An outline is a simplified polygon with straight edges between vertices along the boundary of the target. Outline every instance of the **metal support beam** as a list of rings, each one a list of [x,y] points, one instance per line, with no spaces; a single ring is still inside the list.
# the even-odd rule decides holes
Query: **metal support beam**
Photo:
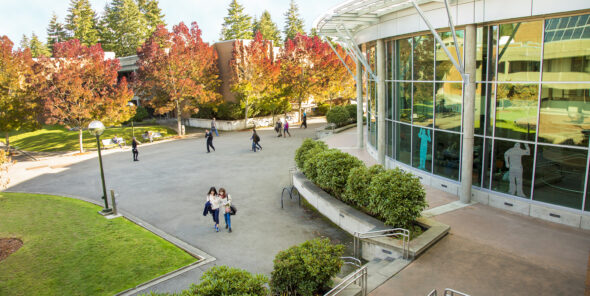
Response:
[[[356,80],[356,76],[355,75],[350,69],[343,58],[340,55],[329,40],[326,40],[325,36],[322,36],[322,40],[328,44],[339,59],[345,67],[351,76]],[[354,62],[354,59],[353,60]]]
[[[343,41],[347,43],[349,49],[351,49],[354,55],[357,59],[359,61],[360,61],[365,68],[366,72],[371,76],[373,80],[377,80],[377,77],[369,65],[365,57],[362,53],[358,46],[355,42],[353,38],[350,33],[344,25],[341,25],[341,27],[337,29],[340,34],[343,35]],[[344,31],[344,35],[342,31],[342,29]]]
[[[452,16],[449,9],[448,2],[447,0],[444,0],[444,2],[446,9],[448,17],[448,22],[451,29],[452,34],[455,46],[458,62],[462,69],[466,69],[465,68],[463,64],[462,59],[456,37],[456,33],[455,28],[453,22]]]

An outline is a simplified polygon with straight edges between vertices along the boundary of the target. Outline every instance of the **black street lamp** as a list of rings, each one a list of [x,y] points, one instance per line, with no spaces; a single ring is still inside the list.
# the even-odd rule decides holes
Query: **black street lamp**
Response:
[[[112,209],[109,209],[108,204],[104,174],[102,160],[100,144],[99,136],[103,134],[105,127],[102,122],[96,120],[91,122],[88,127],[90,134],[95,135],[97,143],[99,160],[100,167],[101,177],[103,192],[103,198],[105,202],[105,208],[100,212],[104,214],[108,214],[112,212]]]

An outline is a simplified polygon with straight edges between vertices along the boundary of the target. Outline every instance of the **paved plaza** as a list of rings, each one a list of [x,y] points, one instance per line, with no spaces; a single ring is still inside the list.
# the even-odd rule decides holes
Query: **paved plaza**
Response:
[[[277,252],[309,239],[321,236],[329,237],[335,242],[350,244],[351,237],[315,213],[298,207],[296,202],[287,200],[284,210],[280,208],[281,189],[289,184],[289,168],[294,166],[293,153],[305,137],[313,137],[317,123],[304,130],[293,128],[291,138],[280,138],[270,129],[260,130],[262,152],[251,152],[250,131],[224,133],[213,140],[217,151],[206,154],[204,138],[198,137],[140,146],[140,161],[133,163],[130,150],[111,149],[105,153],[104,160],[107,186],[118,193],[119,207],[162,230],[215,257],[214,261],[156,285],[152,289],[160,291],[179,291],[196,281],[205,270],[214,265],[229,265],[269,275],[272,269],[272,261]],[[451,226],[450,233],[390,280],[373,291],[371,295],[425,295],[433,289],[452,288],[473,295],[580,295],[584,293],[590,243],[590,232],[496,209],[483,205],[475,204],[434,216],[436,220]],[[13,185],[7,190],[85,197],[98,201],[101,191],[97,160],[93,152],[87,155],[56,157],[36,162],[19,162],[13,169]],[[238,215],[232,217],[233,233],[214,233],[211,218],[202,216],[205,193],[210,186],[226,187],[238,207]],[[356,149],[356,128],[324,139],[330,147],[338,148],[357,156],[369,165],[376,163],[365,151]],[[459,199],[455,196],[426,186],[429,209],[449,204]]]

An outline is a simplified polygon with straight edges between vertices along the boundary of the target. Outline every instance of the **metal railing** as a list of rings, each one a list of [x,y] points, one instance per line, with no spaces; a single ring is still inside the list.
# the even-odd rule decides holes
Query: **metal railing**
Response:
[[[454,295],[461,296],[470,296],[470,295],[448,288],[446,288],[443,293],[443,296],[456,296]],[[437,291],[438,290],[434,289],[426,296],[437,296]]]
[[[301,206],[301,197],[299,193],[295,187],[294,188],[293,179],[293,175],[298,171],[297,167],[291,167],[290,169],[289,167],[290,182],[290,186],[286,187],[283,188],[281,195],[281,207],[283,210],[284,206],[284,200],[285,192],[287,192],[289,196],[290,199],[294,199],[293,198],[296,193],[298,200],[298,205]]]
[[[343,278],[341,282],[325,294],[323,296],[333,296],[338,295],[351,285],[354,284],[358,285],[361,289],[361,296],[367,296],[367,266],[361,266],[361,262],[359,259],[351,257],[343,257],[340,259],[343,259],[345,264],[351,265],[357,267],[355,271],[344,278]]]
[[[354,253],[353,253],[356,258],[360,258],[361,254],[360,252],[361,242],[362,239],[382,237],[391,237],[402,238],[402,245],[403,249],[402,254],[403,259],[409,259],[409,249],[410,231],[406,229],[402,228],[395,228],[391,229],[372,231],[361,233],[355,232],[354,235]]]

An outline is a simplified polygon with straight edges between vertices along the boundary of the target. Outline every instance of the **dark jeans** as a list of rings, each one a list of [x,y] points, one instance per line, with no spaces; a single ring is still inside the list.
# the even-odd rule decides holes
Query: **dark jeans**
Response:
[[[218,209],[212,210],[212,214],[214,223],[217,225],[219,224],[219,210],[220,212],[219,207]]]
[[[229,229],[230,228],[231,230],[231,222],[230,213],[225,213],[224,216],[225,222]]]
[[[135,148],[132,149],[133,156],[133,160],[138,160],[138,150]]]
[[[214,150],[212,151],[215,151],[215,149],[212,143],[212,140],[207,140],[207,152],[210,152],[209,146],[210,147]]]

